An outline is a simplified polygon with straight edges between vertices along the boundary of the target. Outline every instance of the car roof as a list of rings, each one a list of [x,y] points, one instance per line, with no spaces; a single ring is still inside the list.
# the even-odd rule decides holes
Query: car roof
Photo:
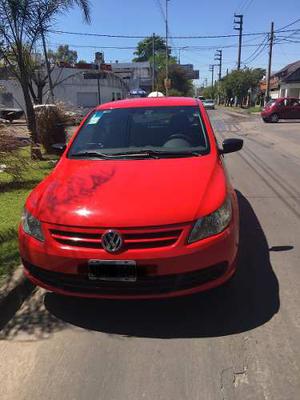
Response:
[[[200,102],[196,99],[188,97],[148,97],[146,98],[141,98],[127,99],[110,102],[100,105],[96,109],[100,110],[110,108],[110,109],[125,108],[153,107],[182,106],[197,106]]]

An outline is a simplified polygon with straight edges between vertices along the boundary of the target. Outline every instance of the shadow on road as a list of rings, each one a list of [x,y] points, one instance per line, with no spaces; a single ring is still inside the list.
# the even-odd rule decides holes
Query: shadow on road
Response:
[[[270,320],[274,314],[278,312],[280,306],[278,281],[272,269],[269,256],[269,248],[265,235],[251,206],[244,196],[238,193],[241,217],[241,248],[238,273],[227,285],[211,291],[183,298],[152,301],[113,301],[69,298],[48,293],[45,297],[45,307],[51,314],[65,322],[87,329],[108,333],[139,337],[162,338],[184,338],[211,337],[227,335],[243,332],[259,326]]]

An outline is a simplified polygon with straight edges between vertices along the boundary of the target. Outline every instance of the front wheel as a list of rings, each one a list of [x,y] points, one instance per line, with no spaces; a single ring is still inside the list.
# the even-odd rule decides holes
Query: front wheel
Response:
[[[263,120],[265,123],[269,123],[270,122],[268,118],[263,118]]]
[[[279,119],[279,118],[278,114],[275,113],[271,115],[270,119],[272,123],[277,123]]]

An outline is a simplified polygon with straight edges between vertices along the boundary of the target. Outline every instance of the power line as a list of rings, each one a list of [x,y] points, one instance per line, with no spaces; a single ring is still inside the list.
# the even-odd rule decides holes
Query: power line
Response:
[[[143,39],[150,35],[142,35],[144,36],[136,35],[125,35],[109,34],[89,33],[69,31],[55,30],[47,30],[47,32],[57,34],[64,34],[81,36],[102,37],[113,38],[136,39]],[[211,39],[224,38],[239,37],[239,34],[229,34],[227,35],[193,35],[173,36],[169,36],[169,39]],[[249,33],[243,33],[243,36],[260,36],[268,34],[268,32],[253,32]],[[285,30],[275,31],[276,32],[284,33],[295,32],[299,32],[299,29],[293,29],[289,30]]]
[[[261,56],[263,52],[264,52],[268,45],[267,42],[256,55],[251,59],[245,62],[248,65],[252,64],[255,60],[257,60],[259,56]]]
[[[254,0],[250,0],[249,2],[244,9],[243,12],[244,13],[247,11],[252,4]]]
[[[247,2],[249,0],[242,0],[239,4],[236,9],[236,12],[241,12],[243,8]]]
[[[282,30],[287,28],[291,26],[296,24],[296,23],[300,22],[300,18],[296,19],[296,20],[281,28],[275,31],[278,32],[282,31]]]
[[[166,16],[160,0],[154,0],[154,1],[156,4],[159,10],[161,15],[164,22],[166,21]]]
[[[233,44],[231,44],[222,46],[223,45],[207,46],[186,45],[184,46],[169,46],[170,48],[174,50],[187,51],[196,51],[194,52],[202,51],[208,51],[212,50],[232,48],[235,48],[239,45],[231,43]],[[80,45],[73,43],[67,43],[70,47],[77,48],[83,48],[100,49],[135,50],[137,46],[104,46],[84,45]],[[246,44],[242,46],[244,47],[257,47],[261,45],[261,43],[259,44]],[[49,42],[50,47],[51,46],[58,46],[62,44],[58,42]],[[279,41],[275,43],[284,43]]]
[[[129,47],[123,46],[101,46],[85,45],[81,45],[68,43],[68,45],[74,48],[83,48],[102,49],[110,49],[129,50],[136,50],[136,46],[127,46]],[[58,46],[62,44],[60,43],[50,42],[49,45],[52,46]]]
[[[252,3],[254,1],[252,0],[246,0],[241,2],[237,9],[240,13],[243,12],[245,13],[246,11]]]
[[[268,41],[268,36],[266,35],[262,42],[261,42],[250,56],[248,56],[246,60],[243,60],[243,64],[254,61],[261,53],[264,49],[266,45],[267,39]]]

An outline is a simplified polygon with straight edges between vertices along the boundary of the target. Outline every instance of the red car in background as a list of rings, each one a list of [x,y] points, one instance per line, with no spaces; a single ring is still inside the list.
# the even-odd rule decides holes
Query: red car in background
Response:
[[[289,98],[283,98],[273,99],[268,102],[264,108],[261,113],[262,119],[263,117],[264,122],[273,122],[273,123],[277,122],[281,119],[300,119],[300,99],[291,97]]]
[[[241,149],[243,141],[239,139],[228,139],[223,142],[222,149],[218,147],[207,113],[199,99],[160,97],[118,101],[101,105],[87,116],[67,146],[57,145],[64,152],[53,172],[35,188],[27,199],[19,231],[20,251],[26,274],[32,282],[47,289],[61,294],[85,297],[120,298],[140,298],[163,297],[188,294],[217,286],[228,280],[235,273],[239,239],[239,214],[237,196],[230,183],[223,164],[223,154]]]

